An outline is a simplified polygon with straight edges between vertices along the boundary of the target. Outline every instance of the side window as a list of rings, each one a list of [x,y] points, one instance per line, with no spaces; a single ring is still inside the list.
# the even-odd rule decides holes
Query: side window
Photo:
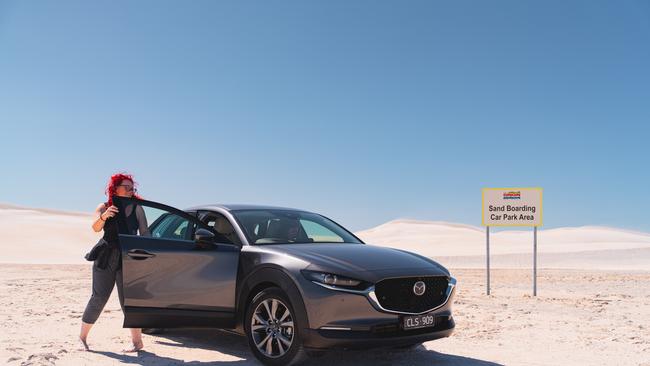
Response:
[[[148,236],[154,238],[193,241],[193,237],[196,227],[200,222],[193,215],[159,203],[144,200],[122,197],[114,197],[114,202],[118,209],[118,229],[120,234]]]
[[[250,220],[243,222],[245,229],[250,236],[253,243],[255,243],[259,238],[264,238],[268,230],[270,220],[262,219],[264,220]]]
[[[200,221],[210,227],[217,236],[217,242],[224,243],[241,245],[241,241],[236,233],[232,224],[227,218],[218,212],[208,211],[199,211],[198,216]]]
[[[327,228],[311,220],[301,219],[300,222],[308,237],[312,242],[344,242],[343,238]]]
[[[187,218],[156,208],[143,206],[147,222],[151,222],[149,229],[152,237],[159,238],[181,240],[192,240],[191,236],[194,229],[194,224]]]

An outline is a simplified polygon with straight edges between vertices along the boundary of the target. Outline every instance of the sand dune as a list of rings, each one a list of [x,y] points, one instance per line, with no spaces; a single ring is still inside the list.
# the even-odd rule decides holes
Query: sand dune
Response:
[[[79,264],[85,262],[83,256],[101,235],[91,230],[92,217],[90,213],[69,212],[47,209],[40,209],[0,204],[0,246],[2,250],[1,263]],[[637,232],[614,228],[591,226],[539,230],[538,235],[539,268],[618,269],[650,269],[650,233]],[[371,229],[355,233],[369,244],[392,247],[416,252],[435,259],[454,268],[473,268],[485,266],[485,228],[463,224],[400,219],[388,222]],[[524,230],[493,232],[491,236],[492,265],[496,268],[530,268],[532,247],[532,229]]]
[[[588,251],[564,253],[538,253],[538,268],[555,269],[605,270],[628,271],[650,271],[650,248],[638,248],[634,249]],[[523,254],[514,254],[491,255],[490,260],[491,268],[532,269],[533,265],[533,258],[531,253]],[[486,268],[486,260],[485,255],[475,256],[432,256],[433,259],[453,270],[459,268]]]
[[[101,233],[92,232],[92,215],[88,213],[69,212],[46,209],[36,209],[4,204],[0,204],[0,247],[2,251],[0,262],[7,263],[84,263],[84,255],[97,241],[101,237]]]
[[[538,230],[538,267],[543,268],[610,269],[627,270],[650,270],[650,234],[615,228],[592,226],[585,226]],[[412,251],[435,259],[449,266],[459,268],[485,267],[485,228],[461,224],[410,220],[395,220],[373,228],[355,233],[367,243]],[[490,233],[491,264],[496,268],[523,268],[532,266],[533,235],[532,228],[525,230],[498,231]]]

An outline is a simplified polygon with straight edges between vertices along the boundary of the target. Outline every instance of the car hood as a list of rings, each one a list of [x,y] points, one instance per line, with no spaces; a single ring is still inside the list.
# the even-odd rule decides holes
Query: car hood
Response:
[[[440,275],[449,276],[449,272],[442,266],[431,259],[406,251],[390,248],[364,244],[350,244],[342,243],[322,244],[288,244],[272,245],[267,248],[293,256],[310,263],[305,269],[332,273],[368,281],[375,281],[381,278],[391,277],[410,276]]]

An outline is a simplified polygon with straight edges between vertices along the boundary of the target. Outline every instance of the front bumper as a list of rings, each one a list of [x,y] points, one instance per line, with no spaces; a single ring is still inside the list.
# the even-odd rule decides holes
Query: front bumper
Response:
[[[353,331],[322,329],[305,329],[303,333],[303,343],[305,348],[312,349],[363,349],[414,344],[450,336],[454,332],[455,323],[452,315],[437,315],[436,325],[433,327],[410,330],[402,330],[399,322],[379,324],[366,331],[358,330]]]
[[[424,313],[436,316],[436,326],[409,330],[402,330],[402,317],[413,314],[383,309],[377,301],[372,289],[355,293],[326,288],[321,285],[306,281],[302,283],[303,297],[309,320],[309,328],[302,328],[304,347],[314,349],[351,349],[380,347],[388,345],[395,346],[417,343],[450,336],[453,332],[455,325],[451,310],[451,306],[455,292],[456,279],[452,279],[446,301],[441,305]]]

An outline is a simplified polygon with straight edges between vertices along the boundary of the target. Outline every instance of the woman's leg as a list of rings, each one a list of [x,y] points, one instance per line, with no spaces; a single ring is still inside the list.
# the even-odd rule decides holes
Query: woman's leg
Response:
[[[130,328],[133,346],[132,348],[124,350],[126,352],[137,352],[143,348],[142,334],[140,328]],[[124,301],[122,283],[123,285],[122,278],[122,269],[119,269],[116,274],[116,279],[118,290],[118,295],[123,312],[124,312]]]
[[[126,348],[125,352],[136,352],[142,349],[143,349],[144,345],[143,345],[141,329],[139,328],[130,328],[133,346],[133,348],[127,349]]]
[[[94,324],[86,323],[82,321],[79,338],[85,350],[88,351],[90,350],[87,343],[87,337],[89,332],[93,325]]]
[[[88,350],[87,339],[88,334],[101,313],[105,305],[109,298],[115,283],[115,272],[109,268],[103,269],[98,268],[96,264],[93,264],[92,275],[92,294],[83,314],[79,338],[86,350]]]

